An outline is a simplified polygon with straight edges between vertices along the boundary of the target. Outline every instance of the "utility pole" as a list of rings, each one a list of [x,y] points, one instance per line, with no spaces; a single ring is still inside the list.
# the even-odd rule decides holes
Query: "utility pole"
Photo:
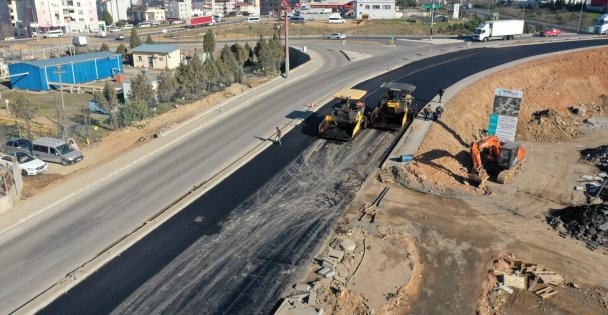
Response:
[[[285,64],[284,62],[285,68],[285,78],[288,78],[289,74],[289,56],[288,35],[288,18],[287,16],[289,7],[288,4],[287,0],[283,0],[282,5],[283,3],[284,20],[285,32],[284,37],[285,35]]]
[[[434,15],[435,5],[434,0],[432,1],[431,10],[431,21],[430,36],[430,40],[432,40],[433,34]]]
[[[67,124],[66,116],[64,98],[62,84],[62,74],[66,72],[65,71],[61,71],[61,65],[57,65],[57,69],[58,70],[53,73],[58,74],[60,86],[61,101],[62,109],[62,128],[63,130],[62,137],[64,141],[67,141],[68,135],[67,136],[67,131],[66,122]]]
[[[580,33],[581,25],[582,15],[583,7],[585,6],[586,2],[586,0],[582,1],[581,2],[581,6],[579,15],[579,19],[578,28],[577,32]]]

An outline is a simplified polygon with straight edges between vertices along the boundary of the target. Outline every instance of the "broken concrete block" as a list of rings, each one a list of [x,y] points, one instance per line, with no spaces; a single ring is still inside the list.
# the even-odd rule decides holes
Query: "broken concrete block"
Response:
[[[292,301],[288,299],[284,299],[284,300],[278,308],[274,314],[275,315],[291,315],[295,314],[302,315],[323,315],[323,309],[318,309],[314,307],[300,303],[302,302]]]
[[[582,178],[580,179],[585,180],[592,180],[594,176],[590,175],[584,175],[580,177]]]
[[[332,277],[334,274],[335,276],[335,270],[331,268],[329,268],[325,267],[317,271],[318,274],[326,278]],[[330,276],[327,275],[331,273],[331,276]]]
[[[520,289],[527,289],[527,277],[525,276],[512,275],[504,274],[503,277],[504,285],[510,287],[512,287]]]
[[[578,191],[584,191],[587,189],[583,186],[575,186],[575,190]]]
[[[345,239],[340,244],[342,249],[347,252],[351,252],[355,250],[356,246],[355,242],[349,239]]]
[[[335,275],[334,278],[334,280],[342,284],[346,284],[346,278],[338,275]]]
[[[330,249],[327,256],[335,258],[339,261],[343,258],[344,254],[344,252],[340,250]]]
[[[296,284],[294,287],[295,290],[298,291],[310,291],[311,287],[310,285],[306,284]]]
[[[298,302],[302,303],[303,299],[308,297],[309,295],[309,293],[307,292],[305,293],[295,294],[288,297],[288,301],[289,300],[293,302]]]
[[[323,259],[321,263],[322,267],[324,267],[334,269],[339,262],[338,259],[331,257],[328,256],[324,258]]]
[[[312,305],[316,304],[316,288],[312,288],[309,294],[307,302],[308,302],[308,304]]]
[[[608,177],[608,173],[602,172],[597,174],[599,175],[598,176],[602,178],[606,178]]]
[[[331,278],[336,274],[335,270],[331,269],[330,270],[322,275],[326,278]]]

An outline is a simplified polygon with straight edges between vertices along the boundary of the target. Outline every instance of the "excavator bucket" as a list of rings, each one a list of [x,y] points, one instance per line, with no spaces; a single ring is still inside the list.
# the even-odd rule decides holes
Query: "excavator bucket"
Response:
[[[484,187],[486,182],[489,178],[489,176],[485,169],[477,170],[473,169],[469,174],[469,181],[470,181],[480,188]]]

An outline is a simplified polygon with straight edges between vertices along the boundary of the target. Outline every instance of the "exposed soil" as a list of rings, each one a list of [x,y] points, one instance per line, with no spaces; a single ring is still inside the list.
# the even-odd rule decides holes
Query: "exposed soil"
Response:
[[[608,52],[604,48],[549,57],[530,62],[492,74],[468,86],[446,104],[446,111],[439,121],[432,126],[416,155],[405,171],[417,188],[427,191],[455,190],[475,194],[484,193],[478,189],[467,185],[467,174],[471,164],[469,145],[483,136],[487,127],[495,89],[500,88],[519,90],[524,92],[517,130],[516,141],[531,142],[549,142],[571,139],[585,132],[585,122],[588,118],[608,115]]]
[[[376,259],[370,267],[367,283],[349,281],[345,286],[320,286],[317,294],[325,297],[323,308],[331,313],[370,314],[607,314],[608,307],[608,251],[600,249],[593,251],[582,241],[562,237],[546,223],[552,210],[585,203],[587,199],[583,193],[572,189],[582,174],[598,174],[595,166],[580,160],[580,150],[606,144],[608,129],[595,120],[607,115],[608,53],[604,50],[591,50],[534,61],[484,78],[463,90],[449,102],[440,121],[432,126],[413,162],[407,166],[381,171],[366,183],[346,212],[336,230],[337,238],[347,232],[349,237],[353,237],[355,229],[365,227],[365,244],[391,244],[372,231],[384,229],[412,242],[403,247],[410,255],[401,258],[400,270],[394,269],[395,277],[410,281],[398,285],[397,296],[377,304],[378,296],[390,292],[379,287],[375,281],[384,282],[386,269],[379,268],[387,258],[382,252],[367,252]],[[486,128],[494,91],[497,87],[524,90],[524,98],[518,128],[517,140],[527,142],[527,156],[512,182],[502,185],[489,182],[487,191],[465,185],[470,157],[467,144],[481,137]],[[566,280],[553,288],[559,292],[544,300],[532,291],[517,289],[511,294],[496,288],[501,280],[491,271],[506,271],[510,266],[500,257],[515,257],[548,267]],[[375,225],[357,221],[361,206],[372,201],[385,185],[391,188],[381,205]]]

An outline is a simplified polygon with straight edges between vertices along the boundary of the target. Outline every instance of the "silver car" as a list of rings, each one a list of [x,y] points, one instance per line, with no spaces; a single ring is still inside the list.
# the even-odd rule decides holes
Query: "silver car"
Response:
[[[20,138],[15,138],[8,140],[2,147],[2,152],[9,154],[15,152],[22,152],[31,153],[32,148],[32,144],[29,140]]]
[[[34,141],[32,146],[34,155],[45,161],[50,162],[60,163],[64,166],[74,164],[82,160],[83,156],[81,152],[74,149],[64,141],[59,139],[47,137],[43,137]]]

